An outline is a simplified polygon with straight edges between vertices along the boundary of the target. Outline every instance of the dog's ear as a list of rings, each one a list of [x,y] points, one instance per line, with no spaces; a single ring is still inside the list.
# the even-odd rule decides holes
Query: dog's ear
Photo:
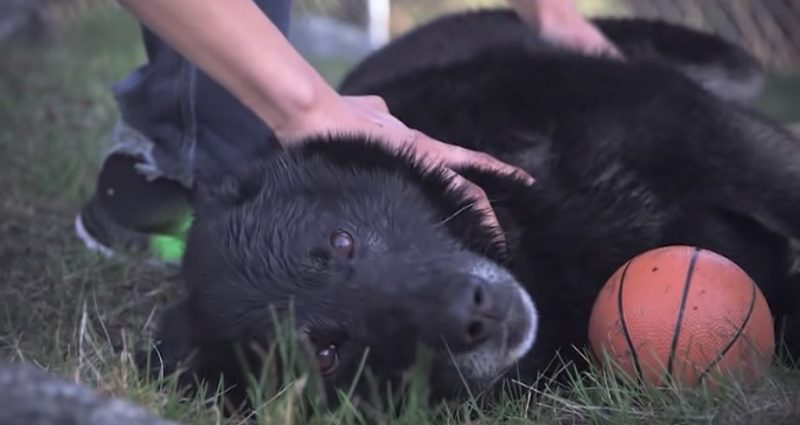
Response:
[[[252,167],[248,171],[235,174],[227,174],[223,176],[211,177],[198,176],[191,194],[191,201],[197,216],[210,215],[237,207],[258,195],[263,186],[263,174],[260,167]]]

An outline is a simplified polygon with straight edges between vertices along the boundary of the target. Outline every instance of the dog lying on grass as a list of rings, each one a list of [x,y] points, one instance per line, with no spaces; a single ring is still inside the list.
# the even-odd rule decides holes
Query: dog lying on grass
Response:
[[[745,52],[714,37],[662,23],[633,20],[600,20],[597,25],[627,54],[626,62],[567,51],[544,42],[507,11],[482,11],[447,16],[425,24],[371,55],[348,74],[340,88],[343,93],[382,95],[395,117],[435,138],[485,152],[525,169],[538,180],[534,186],[476,170],[459,171],[486,190],[508,239],[507,249],[501,251],[465,195],[453,189],[441,173],[426,171],[403,152],[391,152],[359,135],[334,135],[342,144],[319,137],[246,165],[248,173],[197,187],[195,217],[182,267],[188,295],[164,314],[148,364],[160,372],[181,371],[187,384],[202,381],[214,388],[222,377],[230,400],[237,405],[247,399],[248,372],[258,374],[264,365],[262,353],[276,339],[274,317],[289,316],[311,354],[329,396],[353,388],[357,395],[396,386],[419,360],[419,346],[432,352],[427,380],[434,398],[448,398],[488,389],[509,378],[531,383],[547,372],[555,357],[581,364],[577,348],[586,346],[589,313],[597,292],[619,265],[645,250],[671,244],[697,245],[725,255],[743,267],[761,286],[790,349],[796,347],[796,293],[792,284],[790,240],[800,237],[800,146],[782,127],[745,106],[758,92],[762,77],[759,66]],[[372,378],[353,383],[366,370]]]

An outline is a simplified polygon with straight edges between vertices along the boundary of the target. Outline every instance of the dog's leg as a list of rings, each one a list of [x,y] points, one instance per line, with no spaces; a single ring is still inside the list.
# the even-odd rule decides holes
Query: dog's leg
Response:
[[[191,321],[187,301],[182,301],[167,309],[161,317],[158,330],[153,341],[137,352],[135,360],[138,368],[151,377],[157,379],[179,373],[179,386],[190,385],[191,379],[186,372],[192,368],[194,345],[192,341]]]

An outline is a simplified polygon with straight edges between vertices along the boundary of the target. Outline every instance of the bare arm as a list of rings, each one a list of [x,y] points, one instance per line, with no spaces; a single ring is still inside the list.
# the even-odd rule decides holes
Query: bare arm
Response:
[[[594,25],[581,15],[574,0],[508,0],[509,4],[524,21],[534,24],[539,28],[542,36],[565,46],[591,53],[602,52],[609,54],[615,57],[622,58],[622,54]]]
[[[502,174],[514,174],[532,183],[534,179],[519,168],[503,163],[490,156],[438,141],[408,127],[390,114],[384,100],[375,96],[348,97],[339,95],[302,57],[274,25],[251,0],[119,0],[122,4],[184,56],[221,84],[270,126],[284,145],[308,135],[341,131],[369,134],[394,147],[410,146],[417,156],[432,166],[442,166],[453,178],[453,184],[466,187],[486,213],[488,224],[498,224],[484,191],[451,170],[455,166],[470,165],[492,170]]]
[[[250,0],[205,1],[201,0],[120,0],[122,4],[135,14],[142,22],[163,38],[184,56],[224,86],[279,134],[292,125],[292,121],[307,113],[319,103],[336,95],[318,73],[307,63],[256,5]]]

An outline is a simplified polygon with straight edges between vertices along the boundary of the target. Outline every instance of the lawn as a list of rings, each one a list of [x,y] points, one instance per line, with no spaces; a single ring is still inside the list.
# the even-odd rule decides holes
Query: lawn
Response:
[[[310,392],[302,376],[274,394],[263,395],[255,415],[249,418],[223,418],[218,407],[199,398],[183,399],[171,388],[157,388],[155,383],[138,378],[130,358],[137,342],[151,328],[155,314],[181,290],[175,269],[153,267],[143,260],[108,260],[86,253],[71,231],[74,215],[91,192],[106,140],[117,115],[107,87],[145,59],[135,24],[131,18],[114,6],[99,6],[78,18],[46,44],[17,42],[0,47],[4,64],[0,68],[0,307],[0,357],[31,362],[89,386],[104,394],[133,399],[163,416],[188,424],[291,423],[362,423],[364,418],[346,403],[337,412],[302,412],[296,400]],[[571,386],[544,392],[532,391],[517,385],[514,389],[523,395],[488,407],[476,403],[434,408],[413,397],[402,415],[393,419],[376,412],[377,423],[463,423],[656,424],[800,423],[800,375],[776,366],[762,384],[750,389],[733,384],[721,392],[658,390],[619,383],[600,371],[584,375]],[[786,119],[798,119],[783,99],[767,102]]]

